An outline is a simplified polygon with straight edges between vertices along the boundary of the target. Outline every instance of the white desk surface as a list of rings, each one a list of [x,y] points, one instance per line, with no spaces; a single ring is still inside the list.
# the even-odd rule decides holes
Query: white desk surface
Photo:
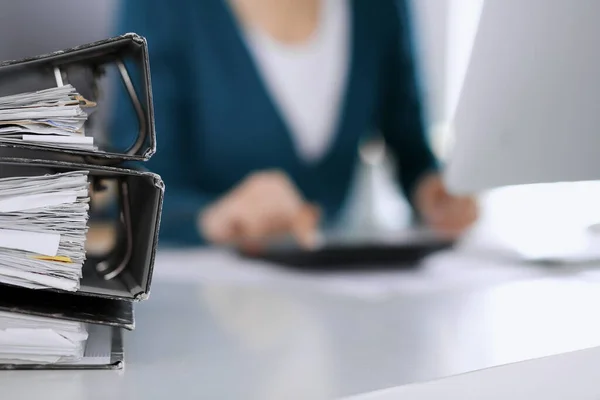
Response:
[[[584,273],[517,268],[506,261],[482,261],[474,256],[444,255],[431,260],[417,272],[358,277],[301,277],[256,266],[252,267],[220,253],[196,251],[190,252],[161,252],[158,256],[151,298],[136,307],[136,331],[125,334],[126,366],[125,371],[35,372],[0,372],[0,398],[59,400],[215,399],[280,400],[337,398],[377,392],[364,398],[369,400],[451,398],[464,399],[541,398],[543,388],[551,392],[545,399],[600,399],[600,350],[596,349],[466,374],[466,372],[582,349],[600,346],[600,283],[581,279]]]

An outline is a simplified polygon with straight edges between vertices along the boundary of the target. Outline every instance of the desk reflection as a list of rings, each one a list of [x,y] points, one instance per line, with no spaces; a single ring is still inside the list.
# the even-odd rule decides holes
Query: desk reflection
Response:
[[[191,281],[173,282],[155,281],[150,301],[136,305],[136,331],[125,334],[126,371],[30,372],[0,372],[0,398],[44,398],[50,400],[199,398],[222,399],[324,399],[347,396],[450,376],[476,370],[600,345],[600,284],[566,276],[500,284],[490,288],[401,294],[375,301],[330,294],[299,288],[205,284]],[[158,266],[175,268],[175,264]]]

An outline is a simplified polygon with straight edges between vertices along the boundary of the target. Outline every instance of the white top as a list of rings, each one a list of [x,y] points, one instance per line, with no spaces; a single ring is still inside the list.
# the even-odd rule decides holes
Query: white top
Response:
[[[259,29],[248,27],[245,32],[248,45],[265,84],[287,125],[300,156],[308,162],[315,162],[325,155],[331,144],[338,127],[338,121],[346,84],[346,78],[349,68],[350,9],[347,0],[322,0],[320,19],[317,29],[307,41],[298,45],[288,45],[277,41]]]

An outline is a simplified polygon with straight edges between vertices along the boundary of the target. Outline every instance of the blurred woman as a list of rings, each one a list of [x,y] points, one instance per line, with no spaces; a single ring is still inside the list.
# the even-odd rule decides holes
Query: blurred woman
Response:
[[[476,219],[476,206],[472,199],[455,197],[447,193],[437,171],[436,163],[425,137],[411,42],[408,9],[403,0],[127,0],[123,2],[121,33],[134,31],[147,37],[150,51],[158,150],[148,165],[167,182],[161,240],[176,244],[262,242],[279,235],[292,234],[303,243],[309,243],[319,223],[333,220],[343,204],[353,176],[360,142],[369,134],[380,132],[397,159],[400,185],[419,216],[434,228],[458,234]],[[116,140],[127,140],[120,133],[134,130],[123,127],[135,123],[126,101],[120,101],[112,130]]]

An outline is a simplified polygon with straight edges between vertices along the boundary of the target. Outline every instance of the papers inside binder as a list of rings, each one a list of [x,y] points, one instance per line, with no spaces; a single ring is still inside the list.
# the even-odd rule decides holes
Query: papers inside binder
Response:
[[[52,175],[4,178],[0,180],[0,283],[35,289],[52,288],[70,291],[77,291],[82,274],[82,267],[85,260],[85,244],[89,205],[87,171],[77,171]]]
[[[85,323],[22,315],[4,312],[0,312],[0,363],[12,363],[16,364],[29,363],[47,363],[51,364],[77,361],[82,360],[88,335]]]
[[[109,326],[91,325],[76,321],[70,321],[5,312],[0,312],[0,364],[29,365],[85,365],[89,366],[98,365],[106,365],[111,363],[112,335],[112,330]]]
[[[17,144],[22,143],[38,144],[58,148],[69,148],[97,150],[92,137],[85,136],[84,125],[88,118],[87,110],[91,111],[96,104],[85,100],[71,84],[39,91],[0,97],[0,142]]]

